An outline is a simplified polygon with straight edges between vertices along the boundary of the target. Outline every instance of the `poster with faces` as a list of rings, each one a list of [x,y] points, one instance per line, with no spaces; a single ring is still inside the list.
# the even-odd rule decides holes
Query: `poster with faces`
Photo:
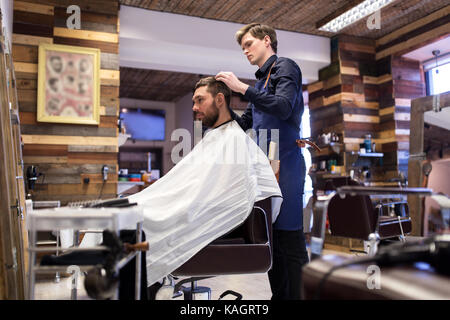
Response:
[[[72,53],[48,50],[46,57],[46,67],[45,106],[45,115],[52,116],[87,117],[92,117],[94,110],[93,71],[94,65],[94,56],[89,54]]]

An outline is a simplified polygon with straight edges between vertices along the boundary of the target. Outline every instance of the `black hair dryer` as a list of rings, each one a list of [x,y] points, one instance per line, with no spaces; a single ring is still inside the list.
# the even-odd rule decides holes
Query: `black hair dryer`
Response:
[[[27,184],[26,182],[27,188],[27,193],[31,191],[29,190],[34,190],[36,181],[37,181],[39,175],[37,170],[37,166],[35,166],[31,165],[33,166],[28,166],[26,170],[26,178]]]

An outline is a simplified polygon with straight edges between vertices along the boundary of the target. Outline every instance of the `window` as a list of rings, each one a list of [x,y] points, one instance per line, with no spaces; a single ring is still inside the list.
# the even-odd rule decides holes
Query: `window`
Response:
[[[440,94],[445,92],[450,91],[450,63],[447,63],[440,66],[429,69],[426,73],[427,95],[433,95]]]
[[[306,173],[304,189],[303,206],[304,207],[306,206],[309,200],[313,193],[313,189],[311,177],[308,174],[310,168],[312,163],[311,154],[308,148],[302,148],[302,152],[305,160],[306,169]],[[302,116],[301,125],[300,137],[302,138],[311,137],[310,121],[310,117],[308,105],[305,104],[304,111]]]

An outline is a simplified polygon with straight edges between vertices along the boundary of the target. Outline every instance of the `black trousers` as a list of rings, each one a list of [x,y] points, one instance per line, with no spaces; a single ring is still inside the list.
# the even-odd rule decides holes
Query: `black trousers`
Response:
[[[273,261],[272,268],[268,273],[272,294],[272,300],[301,300],[302,267],[309,262],[303,230],[288,231],[284,230],[277,230],[273,229]]]

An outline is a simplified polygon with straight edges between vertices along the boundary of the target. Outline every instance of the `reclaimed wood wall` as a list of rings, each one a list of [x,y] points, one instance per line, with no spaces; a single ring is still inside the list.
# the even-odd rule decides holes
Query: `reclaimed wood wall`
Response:
[[[375,59],[376,49],[374,40],[343,35],[339,35],[331,39],[331,64],[319,71],[319,81],[308,86],[311,129],[313,138],[323,133],[336,132],[344,146],[343,152],[339,156],[338,165],[343,165],[348,174],[353,161],[350,156],[351,152],[359,151],[359,145],[364,141],[365,134],[371,134],[373,142],[377,144],[377,151],[381,151],[384,145],[394,141],[395,137],[390,137],[380,133],[381,104],[380,97],[380,89],[392,79],[389,68],[379,68]],[[385,154],[382,165],[374,166],[371,169],[374,182],[384,181],[397,176],[397,167],[390,165],[388,169],[386,164],[394,161],[396,150],[384,150]],[[326,159],[329,154],[326,148],[324,153],[320,153],[314,162]]]
[[[62,204],[73,201],[98,199],[101,191],[103,198],[116,197],[118,170],[118,135],[117,122],[119,111],[119,86],[120,82],[119,61],[119,0],[24,0],[14,2],[12,52],[17,81],[18,97],[22,137],[24,145],[23,154],[25,169],[30,165],[36,165],[39,172],[43,174],[38,180],[32,196],[32,200],[61,200]],[[101,84],[100,111],[101,119],[99,125],[74,125],[36,122],[37,94],[38,46],[43,43],[48,43],[97,48],[101,50],[101,63],[100,78]],[[66,12],[69,5],[78,5],[81,10],[81,29],[67,29],[66,22],[71,14]],[[110,168],[107,182],[103,186],[101,170],[104,164]],[[89,183],[84,183],[84,178],[89,178]]]
[[[407,177],[409,153],[410,117],[411,100],[426,95],[424,75],[420,62],[401,57],[403,54],[448,36],[450,28],[450,5],[427,16],[376,40],[344,35],[339,35],[331,39],[331,64],[319,71],[319,81],[307,86],[309,92],[312,136],[316,137],[321,134],[334,131],[340,135],[345,146],[339,164],[349,166],[347,155],[351,151],[357,151],[367,133],[371,134],[377,146],[375,151],[384,153],[382,166],[372,168],[374,181],[387,181],[398,176],[400,171]],[[320,157],[326,156],[326,152]]]

